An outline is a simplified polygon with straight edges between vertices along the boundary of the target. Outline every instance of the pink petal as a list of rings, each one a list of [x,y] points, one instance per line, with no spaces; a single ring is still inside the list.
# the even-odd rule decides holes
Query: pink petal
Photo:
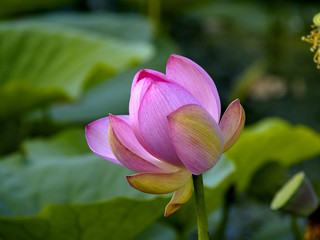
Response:
[[[166,170],[165,168],[160,167],[163,163],[152,156],[147,152],[142,147],[137,140],[134,135],[129,124],[124,121],[116,116],[110,115],[109,134],[109,140],[111,148],[115,156],[124,166],[133,171],[138,172],[170,172],[171,169]]]
[[[109,117],[105,117],[97,120],[87,125],[85,131],[86,139],[89,146],[92,151],[99,156],[109,161],[117,164],[122,165],[116,158],[112,152],[111,148],[110,147],[108,133],[109,121]],[[125,115],[118,116],[118,117],[128,122],[129,120],[129,116]]]
[[[186,203],[189,201],[193,193],[193,181],[191,177],[188,182],[181,188],[176,191],[171,199],[171,200],[166,207],[164,216],[166,217],[177,211],[179,209]]]
[[[221,111],[221,107],[219,95],[215,85],[213,81],[206,71],[197,64],[189,59],[178,55],[171,55],[168,61],[166,71],[167,76],[172,80],[184,88],[192,94],[200,103],[212,116],[219,123]]]
[[[133,92],[134,88],[135,88],[137,83],[142,80],[146,80],[150,79],[152,81],[167,81],[167,77],[162,73],[153,70],[147,69],[142,69],[144,70],[140,70],[135,76],[133,80],[132,86],[131,89],[131,95]],[[143,97],[143,94],[142,95]]]
[[[142,100],[138,114],[138,128],[135,129],[135,133],[141,136],[143,140],[141,143],[145,149],[158,158],[178,167],[183,167],[183,166],[172,145],[169,135],[167,116],[172,112],[184,105],[192,103],[194,104],[198,104],[197,100],[188,92],[176,85],[163,82],[155,82],[151,83]]]
[[[245,120],[245,112],[238,99],[237,99],[231,103],[228,107],[221,119],[220,124],[219,123],[224,139],[224,148],[223,150],[224,152],[231,148],[235,143],[238,139],[241,133],[244,126]]]
[[[131,95],[129,105],[129,112],[131,125],[134,132],[139,142],[149,150],[147,144],[144,140],[139,131],[138,132],[139,126],[138,113],[140,106],[142,100],[145,93],[149,87],[151,83],[156,81],[162,82],[166,82],[167,80],[165,75],[156,71],[146,69],[139,71],[135,76],[133,82],[131,90]]]
[[[191,177],[191,172],[184,170],[172,173],[143,173],[127,176],[127,180],[132,187],[142,192],[153,194],[164,194],[174,192],[182,187],[188,182]]]
[[[168,120],[171,140],[179,157],[188,170],[192,173],[196,175],[203,173],[213,167],[220,158],[223,150],[223,139],[221,131],[217,123],[205,109],[198,105],[191,104],[183,106],[168,116]]]

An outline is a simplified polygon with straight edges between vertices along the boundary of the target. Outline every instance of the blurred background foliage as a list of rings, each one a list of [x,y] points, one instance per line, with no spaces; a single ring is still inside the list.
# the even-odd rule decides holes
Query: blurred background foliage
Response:
[[[0,239],[138,239],[196,239],[196,233],[192,201],[168,218],[161,217],[169,197],[143,194],[129,187],[124,177],[131,171],[103,160],[90,152],[84,139],[84,125],[108,114],[127,114],[132,79],[138,70],[148,68],[164,72],[167,59],[173,53],[184,55],[201,65],[213,78],[219,91],[223,109],[235,98],[239,98],[246,111],[246,128],[236,146],[226,153],[215,167],[205,174],[206,194],[211,234],[217,239],[294,239],[290,216],[269,210],[270,201],[278,189],[296,172],[304,169],[320,198],[320,90],[320,74],[312,60],[312,54],[307,43],[301,41],[301,36],[309,34],[312,18],[320,9],[320,4],[306,1],[284,1],[160,0],[0,0],[0,124]],[[297,223],[303,233],[306,219],[300,218]]]

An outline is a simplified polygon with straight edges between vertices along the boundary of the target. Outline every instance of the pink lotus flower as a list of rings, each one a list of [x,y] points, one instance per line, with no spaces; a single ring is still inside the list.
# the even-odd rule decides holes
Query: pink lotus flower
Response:
[[[236,142],[243,128],[245,119],[245,113],[238,99],[231,103],[220,120],[221,107],[220,100],[215,84],[207,73],[198,65],[189,59],[173,54],[168,61],[165,75],[159,72],[147,69],[139,71],[134,78],[132,85],[129,107],[129,115],[116,116],[112,115],[95,121],[86,127],[86,136],[88,144],[92,151],[103,158],[114,163],[125,166],[129,169],[138,173],[127,177],[129,184],[140,191],[152,194],[163,194],[175,192],[165,211],[165,217],[177,210],[191,198],[193,191],[192,174],[198,175],[212,168],[220,158],[223,152],[228,150]]]

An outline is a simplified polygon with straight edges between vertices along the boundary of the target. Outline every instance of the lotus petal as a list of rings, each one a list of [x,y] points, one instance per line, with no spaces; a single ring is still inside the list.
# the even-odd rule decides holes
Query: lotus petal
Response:
[[[185,185],[189,181],[191,177],[191,173],[186,170],[182,170],[172,173],[141,173],[129,176],[127,176],[127,180],[132,187],[142,192],[153,194],[163,194],[170,193],[176,191]]]
[[[166,71],[167,76],[172,80],[184,88],[192,94],[199,102],[212,116],[217,122],[219,122],[221,110],[220,98],[216,87],[213,81],[206,71],[197,64],[189,59],[178,55],[171,55],[168,61]]]
[[[186,203],[189,201],[193,193],[193,182],[191,177],[190,179],[183,187],[176,191],[171,199],[171,200],[166,207],[164,216],[168,216],[175,212],[179,209]]]
[[[144,70],[140,70],[135,76],[133,80],[133,82],[131,88],[131,94],[133,94],[133,91],[137,84],[142,80],[147,80],[164,82],[168,82],[166,75],[157,71],[148,69],[142,69]],[[142,94],[141,94],[142,96],[144,95]]]
[[[139,143],[135,137],[131,129],[129,124],[117,117],[110,114],[109,135],[109,140],[111,149],[115,156],[124,166],[133,171],[138,172],[170,172],[156,165],[161,165],[161,161],[158,160],[153,157],[147,152],[143,148]]]
[[[197,100],[188,92],[178,86],[169,83],[161,82],[155,82],[151,83],[142,100],[139,110],[138,117],[139,121],[138,129],[135,130],[140,133],[144,141],[140,142],[151,154],[160,159],[178,167],[183,167],[183,166],[172,145],[169,135],[167,116],[172,112],[184,105],[192,103],[194,104],[198,104]]]
[[[131,90],[131,95],[129,105],[129,111],[131,126],[135,135],[138,140],[148,151],[152,152],[152,151],[142,136],[139,130],[139,124],[138,113],[142,99],[146,92],[152,82],[166,82],[167,80],[165,75],[156,71],[146,69],[139,71],[135,76],[133,82]]]
[[[190,104],[181,107],[169,115],[168,118],[170,137],[177,154],[187,169],[193,174],[198,175],[212,168],[220,158],[223,150],[223,137],[220,129],[218,125],[211,115],[203,108],[200,105]]]
[[[228,107],[221,119],[220,124],[219,123],[224,139],[224,143],[223,152],[224,152],[231,148],[235,143],[238,139],[241,133],[244,126],[245,120],[245,112],[238,99],[237,99],[231,103]]]
[[[117,164],[122,165],[116,158],[112,152],[109,142],[108,132],[109,122],[109,117],[105,117],[97,120],[87,125],[85,131],[86,138],[88,145],[93,152],[99,156],[109,161]],[[127,122],[129,121],[129,116],[127,115],[117,116]]]

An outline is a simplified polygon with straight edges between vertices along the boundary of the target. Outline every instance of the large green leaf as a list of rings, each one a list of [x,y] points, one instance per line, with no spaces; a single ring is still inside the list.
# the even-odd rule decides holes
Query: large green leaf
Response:
[[[0,236],[2,240],[24,239],[25,240],[51,240],[55,239],[64,240],[82,239],[95,240],[99,240],[106,239],[111,240],[132,239],[159,218],[163,213],[162,207],[165,201],[163,198],[157,198],[150,201],[137,200],[120,198],[117,198],[106,202],[89,204],[57,205],[49,205],[41,212],[36,216],[32,217],[16,218],[0,217]]]
[[[156,52],[153,58],[148,61],[138,68],[133,69],[117,75],[88,89],[84,94],[82,98],[73,103],[67,104],[58,104],[52,107],[49,112],[51,119],[55,122],[64,122],[62,123],[75,122],[86,123],[105,116],[109,113],[116,114],[128,114],[128,106],[132,81],[136,73],[143,68],[154,69],[165,73],[165,66],[170,54],[178,52],[177,48],[173,42],[167,39],[158,38],[155,44],[156,46]]]
[[[74,128],[73,130],[72,128],[65,131],[61,132],[50,138],[46,138],[40,137],[27,140],[22,144],[22,148],[28,161],[34,162],[37,161],[41,162],[48,160],[60,160],[69,157],[75,157],[86,154],[91,153],[91,151],[88,146],[84,138],[84,129]]]
[[[48,139],[40,138],[26,141],[23,145],[23,155],[19,153],[13,154],[5,158],[0,161],[0,181],[4,183],[0,185],[1,206],[0,209],[0,215],[15,216],[22,216],[31,215],[37,213],[48,203],[83,203],[106,200],[121,196],[140,199],[150,199],[155,197],[152,195],[142,193],[130,187],[127,182],[125,176],[133,173],[124,167],[116,165],[104,160],[90,152],[84,138],[84,131],[81,129],[71,129]],[[213,190],[213,199],[210,203],[210,209],[213,209],[219,205],[221,200],[216,194],[222,182],[230,176],[234,171],[233,163],[229,160],[223,157],[213,169],[205,174],[205,183],[209,189]],[[19,204],[22,200],[25,204]]]
[[[118,38],[126,40],[141,42],[148,42],[152,39],[153,31],[152,25],[150,23],[147,19],[139,15],[129,14],[100,13],[96,12],[94,13],[73,13],[53,14],[43,15],[39,17],[33,17],[28,20],[31,21],[44,21],[57,24],[64,26],[68,26],[75,27],[95,32],[104,34]]]
[[[157,223],[156,223],[151,226],[145,231],[134,239],[137,240],[164,240],[162,239],[170,240],[174,240],[178,239],[176,237],[175,231],[171,228],[163,224]]]
[[[1,99],[7,99],[11,102],[3,101],[0,104],[0,116],[3,117],[10,115],[20,114],[29,109],[39,105],[43,106],[54,100],[60,99],[64,100],[68,98],[73,99],[79,97],[85,87],[92,81],[99,81],[107,78],[129,67],[134,66],[152,56],[152,47],[147,42],[127,41],[116,38],[110,37],[90,31],[78,28],[64,27],[60,24],[55,24],[48,21],[14,21],[12,22],[5,22],[0,24],[0,95]],[[26,102],[19,100],[28,98]]]
[[[227,157],[233,160],[237,168],[236,179],[236,183],[240,191],[246,189],[254,174],[261,166],[268,162],[278,162],[284,166],[289,166],[316,156],[319,156],[320,152],[320,136],[318,133],[307,127],[302,125],[294,126],[283,120],[277,119],[266,119],[251,127],[245,129],[235,146],[226,153]]]
[[[44,206],[50,203],[86,203],[107,200],[121,196],[139,199],[149,199],[155,197],[152,195],[144,194],[130,187],[126,180],[125,176],[133,173],[130,170],[104,160],[94,154],[89,152],[89,148],[85,146],[84,130],[79,129],[77,130],[69,130],[52,138],[46,139],[37,139],[28,141],[23,144],[25,154],[14,154],[0,161],[0,192],[1,200],[0,215],[15,216],[24,216],[38,213]]]
[[[0,217],[0,239],[74,239],[80,236],[84,239],[131,239],[140,233],[162,215],[168,198],[159,198],[155,196],[142,193],[130,187],[126,181],[125,176],[132,173],[128,169],[108,162],[92,154],[85,144],[83,129],[72,129],[47,139],[39,138],[27,141],[23,145],[24,155],[18,153],[7,157],[0,162],[0,214],[8,216],[26,216],[35,214],[44,208],[38,215],[31,217],[17,217],[13,218],[5,217]],[[54,203],[61,205],[47,205]]]
[[[85,145],[83,130],[73,129],[47,139],[40,138],[27,141],[23,145],[24,154],[14,154],[0,161],[0,196],[0,211],[2,215],[11,216],[26,216],[35,214],[47,206],[42,212],[35,216],[23,218],[19,217],[12,218],[4,217],[0,218],[0,236],[5,239],[18,239],[24,236],[36,239],[51,239],[55,238],[70,239],[80,235],[85,239],[87,233],[94,229],[98,234],[91,239],[104,239],[106,235],[100,234],[101,229],[105,229],[105,233],[110,233],[108,229],[113,229],[114,239],[123,239],[123,229],[128,229],[130,238],[136,236],[158,219],[163,213],[165,204],[169,201],[168,197],[159,199],[152,195],[144,194],[130,188],[125,179],[125,175],[132,174],[126,168],[107,162],[93,155]],[[213,169],[204,174],[204,179],[206,186],[206,198],[208,212],[212,212],[223,203],[225,193],[233,182],[244,189],[250,180],[253,173],[262,165],[270,160],[280,162],[286,166],[296,163],[319,153],[319,135],[308,128],[301,126],[294,127],[279,119],[269,119],[247,129],[235,147],[224,156]],[[192,200],[170,217],[163,220],[183,232],[196,224]],[[90,226],[86,224],[87,219],[91,219],[97,214],[104,215]],[[137,219],[148,219],[139,225],[141,228],[133,229]],[[114,228],[112,221],[123,222],[122,228]],[[256,156],[257,162],[243,162],[250,156]],[[138,208],[135,214],[130,214],[133,205]],[[303,149],[298,152],[292,152],[302,145]],[[108,214],[101,214],[102,209],[108,209]],[[289,138],[291,142],[287,147],[283,141],[287,142]],[[46,206],[51,203],[57,203],[62,205]],[[55,235],[65,231],[65,236]],[[270,151],[262,151],[267,145]],[[150,208],[155,215],[150,217]],[[119,214],[119,210],[130,215]],[[234,163],[226,158],[231,156]],[[128,197],[122,200],[118,197]],[[75,224],[81,225],[75,229]],[[102,225],[101,220],[108,226]],[[98,201],[102,203],[93,203]]]
[[[0,217],[0,236],[4,239],[73,239],[80,234],[82,238],[88,239],[93,230],[97,233],[90,239],[104,239],[110,235],[110,239],[124,239],[124,232],[128,231],[125,239],[130,239],[160,218],[164,211],[165,205],[169,200],[169,196],[158,197],[154,195],[142,193],[130,187],[126,180],[125,176],[133,173],[126,168],[108,162],[92,154],[85,144],[84,133],[83,129],[71,129],[50,138],[39,138],[27,141],[23,145],[23,154],[17,153],[0,160],[0,214],[7,217]],[[209,210],[211,211],[221,204],[223,192],[230,181],[230,177],[234,171],[234,164],[229,160],[223,157],[214,169],[205,174],[206,189]],[[178,219],[183,224],[187,219],[182,216],[190,217],[187,226],[192,226],[194,222],[193,204],[191,200],[188,205],[182,207],[172,219]],[[44,208],[37,216],[29,216],[37,213]],[[114,227],[121,222],[121,227]],[[164,221],[171,221],[167,217]],[[124,200],[118,197],[127,197]],[[47,205],[54,203],[59,205]],[[66,235],[58,235],[63,232]]]

